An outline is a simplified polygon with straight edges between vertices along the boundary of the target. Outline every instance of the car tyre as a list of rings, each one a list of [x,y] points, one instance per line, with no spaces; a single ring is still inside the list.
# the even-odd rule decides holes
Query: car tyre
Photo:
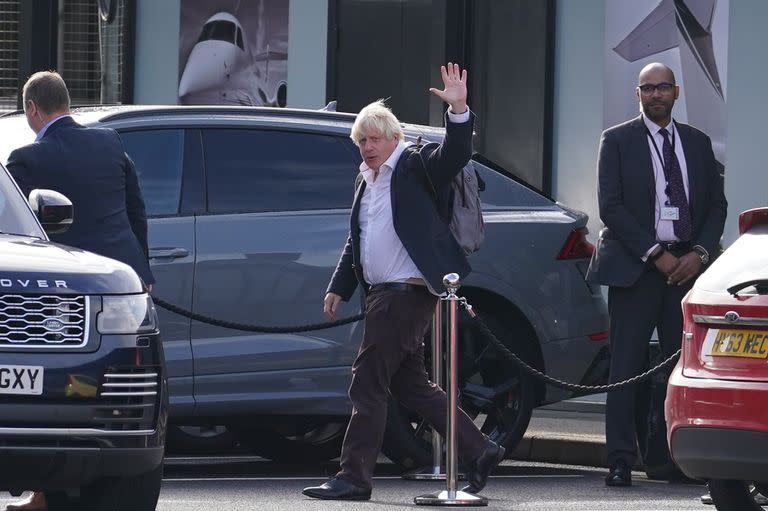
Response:
[[[267,428],[256,428],[245,426],[234,426],[237,435],[241,442],[258,455],[276,462],[285,463],[324,462],[339,456],[348,421],[348,417],[285,424]]]
[[[708,484],[709,491],[716,508],[719,511],[764,511],[766,508],[756,503],[755,498],[757,491],[749,482],[730,480],[711,480]]]
[[[493,350],[475,327],[467,320],[461,319],[459,327],[459,380],[460,406],[471,418],[476,419],[479,414],[487,414],[480,430],[492,440],[504,445],[509,457],[520,442],[528,426],[536,400],[536,391],[533,379],[525,374],[521,374],[515,366]],[[432,465],[431,429],[418,414],[405,408],[390,397],[382,452],[392,461],[405,470],[409,470]],[[515,339],[511,329],[494,316],[488,316],[483,319],[496,337],[522,358],[531,362],[529,354],[532,341]],[[486,389],[503,385],[507,380],[513,385],[502,396],[490,402],[468,396],[473,385]],[[431,349],[428,334],[426,344],[426,365],[430,367]]]
[[[166,451],[175,454],[218,454],[235,453],[239,451],[240,447],[236,438],[226,426],[194,426],[172,425],[168,429],[166,439]]]
[[[157,468],[145,473],[132,476],[116,477],[107,477],[99,479],[81,490],[79,510],[98,511],[155,511],[161,487],[163,472],[163,466],[161,462]]]

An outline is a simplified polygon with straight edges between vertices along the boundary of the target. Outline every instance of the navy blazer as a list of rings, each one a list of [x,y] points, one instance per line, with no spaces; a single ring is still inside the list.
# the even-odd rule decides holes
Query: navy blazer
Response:
[[[601,230],[596,249],[592,257],[587,276],[590,282],[611,286],[628,287],[636,282],[647,266],[641,259],[656,242],[655,221],[656,196],[654,170],[648,143],[645,123],[641,116],[602,132],[598,160],[598,198],[600,217],[605,227]],[[714,257],[723,231],[727,210],[722,177],[718,170],[709,137],[690,125],[674,122],[684,151],[689,180],[689,205],[692,223],[692,245],[701,245]]]
[[[433,289],[439,293],[445,290],[442,280],[447,273],[458,273],[462,279],[470,273],[471,269],[466,257],[451,232],[444,218],[438,211],[434,195],[425,174],[425,166],[443,204],[447,199],[452,180],[468,162],[472,153],[472,138],[474,114],[470,113],[470,119],[464,123],[450,123],[446,115],[446,132],[443,144],[431,143],[415,149],[408,148],[401,155],[392,174],[390,190],[394,229],[413,262]],[[361,180],[355,194],[350,221],[350,233],[327,290],[339,295],[347,302],[360,282],[367,291],[367,284],[364,280],[360,256],[360,236],[359,217],[360,203],[365,187],[365,181]]]
[[[87,128],[77,123],[67,115],[49,126],[41,140],[15,150],[10,154],[7,167],[25,195],[35,188],[51,189],[66,195],[72,202],[74,210],[73,224],[67,232],[50,235],[52,241],[89,251],[124,262],[133,268],[147,285],[155,282],[148,262],[147,223],[144,203],[133,163],[125,152],[119,136],[114,130],[105,128]]]

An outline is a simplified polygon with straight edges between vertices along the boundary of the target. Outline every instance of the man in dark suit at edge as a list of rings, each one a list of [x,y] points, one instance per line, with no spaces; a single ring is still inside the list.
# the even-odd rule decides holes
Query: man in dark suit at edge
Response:
[[[29,126],[37,135],[33,143],[15,150],[9,156],[7,168],[25,195],[35,188],[51,189],[66,195],[73,203],[74,219],[71,228],[65,233],[49,235],[52,241],[93,252],[125,263],[132,267],[151,291],[155,281],[148,262],[147,223],[144,203],[133,163],[124,151],[120,138],[114,130],[103,128],[87,128],[76,123],[70,115],[70,97],[65,83],[59,74],[54,72],[39,72],[32,75],[24,86],[22,93],[24,110]],[[45,494],[39,490],[22,501],[7,506],[7,511],[42,511],[47,509]]]
[[[113,129],[84,127],[75,122],[70,115],[70,99],[66,84],[57,72],[37,72],[29,79],[23,89],[24,110],[29,126],[37,135],[34,143],[14,150],[9,156],[7,168],[26,196],[34,188],[52,189],[64,194],[73,202],[74,220],[70,229],[63,233],[50,235],[53,241],[89,251],[124,262],[133,268],[148,286],[154,283],[148,260],[147,225],[145,207],[134,165],[125,152],[118,134]]]
[[[611,382],[620,381],[642,372],[648,363],[648,346],[653,329],[657,328],[661,349],[666,358],[680,349],[682,332],[681,301],[717,249],[723,231],[727,208],[723,185],[709,137],[695,128],[672,119],[672,108],[680,93],[673,71],[665,64],[653,63],[641,69],[636,90],[642,113],[639,117],[608,129],[601,136],[598,159],[598,197],[600,216],[604,224],[586,277],[591,282],[609,286],[608,305],[610,318]],[[637,457],[635,421],[635,388],[608,393],[606,409],[606,430],[609,471],[605,481],[608,486],[631,486],[631,469]]]
[[[411,148],[405,143],[400,123],[381,100],[368,105],[357,116],[351,134],[364,160],[360,167],[362,179],[356,191],[352,210],[350,234],[328,288],[323,310],[333,320],[340,302],[349,300],[358,284],[362,285],[366,298],[366,317],[364,338],[352,369],[353,376],[349,391],[353,410],[342,448],[339,474],[322,485],[304,489],[303,494],[314,498],[368,500],[371,494],[372,477],[383,436],[389,392],[407,407],[418,412],[443,436],[446,428],[446,396],[444,391],[429,381],[425,370],[423,339],[436,306],[436,291],[443,291],[442,277],[451,271],[466,277],[470,268],[465,256],[436,207],[430,180],[439,196],[444,197],[454,176],[458,174],[471,156],[473,115],[467,107],[466,70],[461,72],[458,64],[440,68],[445,90],[429,89],[450,106],[446,118],[446,132],[443,144],[431,143],[419,148]],[[459,410],[457,427],[460,459],[469,467],[465,491],[475,493],[482,490],[491,471],[503,458],[505,449],[486,438],[463,411]]]

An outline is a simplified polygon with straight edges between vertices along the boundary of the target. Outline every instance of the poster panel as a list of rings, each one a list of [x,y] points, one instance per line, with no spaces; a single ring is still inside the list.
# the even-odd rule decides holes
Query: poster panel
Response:
[[[179,75],[178,95],[179,103],[191,105],[210,104],[285,106],[287,90],[288,25],[288,2],[284,0],[181,0],[180,18]]]

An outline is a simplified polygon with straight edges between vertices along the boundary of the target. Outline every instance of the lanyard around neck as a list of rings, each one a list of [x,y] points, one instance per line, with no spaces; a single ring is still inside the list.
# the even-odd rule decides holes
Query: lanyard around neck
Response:
[[[669,176],[667,167],[656,143],[655,138],[646,125],[645,130],[652,143],[662,169],[665,179],[668,184],[669,181]],[[672,152],[674,156],[675,151],[676,135],[675,137],[676,130],[674,127],[673,123],[669,123],[673,128],[670,135],[672,140],[671,139]]]

